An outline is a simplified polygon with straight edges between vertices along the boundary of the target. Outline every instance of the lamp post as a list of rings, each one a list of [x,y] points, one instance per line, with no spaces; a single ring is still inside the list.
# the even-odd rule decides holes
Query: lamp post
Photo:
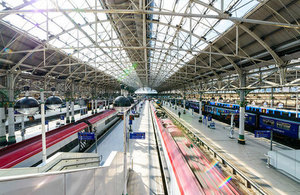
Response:
[[[15,110],[22,114],[22,118],[24,118],[24,116],[31,116],[35,114],[39,109],[39,104],[37,100],[32,97],[29,97],[29,88],[30,87],[26,86],[24,88],[25,93],[25,97],[20,99],[16,102],[15,107],[14,105]],[[24,138],[25,134],[25,132],[23,136],[23,131],[22,133],[22,141]],[[23,123],[22,125],[22,132],[23,130],[24,131],[23,127]]]
[[[55,109],[60,107],[62,103],[62,101],[59,97],[55,96],[54,95],[55,88],[50,89],[53,91],[53,96],[50,96],[44,103],[44,90],[40,88],[40,98],[41,104],[40,102],[41,110],[41,115],[42,135],[42,157],[43,163],[46,163],[47,156],[46,153],[46,142],[45,121],[45,103],[47,107],[51,109]],[[29,87],[25,86],[27,87],[24,87],[25,93],[25,97],[17,101],[15,105],[15,109],[23,115],[27,116],[31,116],[35,114],[38,110],[39,108],[39,104],[37,100],[31,97],[29,97]]]
[[[115,109],[120,112],[123,112],[124,128],[123,134],[124,154],[124,190],[124,195],[127,195],[127,181],[126,183],[127,175],[127,138],[126,121],[126,113],[129,108],[130,108],[131,104],[129,99],[123,96],[120,96],[115,99],[113,104]]]
[[[44,91],[42,88],[40,91],[41,110],[41,115],[42,131],[42,159],[44,164],[45,164],[47,159],[46,148],[46,141],[45,124],[45,110],[44,95]]]

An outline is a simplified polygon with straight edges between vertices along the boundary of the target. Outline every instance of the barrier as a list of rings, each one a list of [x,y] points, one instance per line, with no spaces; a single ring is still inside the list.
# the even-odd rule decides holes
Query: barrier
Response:
[[[124,185],[123,160],[123,153],[119,152],[112,152],[103,167],[78,169],[70,171],[51,172],[47,173],[26,175],[7,177],[0,178],[0,184],[1,194],[17,195],[22,194],[44,195],[47,194],[63,195],[68,194],[76,195],[87,194],[101,194],[118,195],[122,194]]]

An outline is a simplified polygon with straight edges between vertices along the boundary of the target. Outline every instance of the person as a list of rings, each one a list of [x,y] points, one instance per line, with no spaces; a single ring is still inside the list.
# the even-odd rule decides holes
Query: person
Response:
[[[181,112],[179,110],[178,115],[180,119]]]

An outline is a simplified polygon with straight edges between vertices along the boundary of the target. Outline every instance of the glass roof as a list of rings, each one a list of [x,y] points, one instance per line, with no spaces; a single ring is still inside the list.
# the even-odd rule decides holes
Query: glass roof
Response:
[[[133,61],[128,52],[124,46],[124,41],[118,32],[118,28],[112,27],[112,19],[107,13],[99,13],[89,12],[88,10],[95,9],[95,0],[38,0],[34,1],[14,0],[0,0],[0,10],[10,9],[33,10],[30,12],[13,13],[2,18],[7,23],[41,40],[47,40],[48,34],[48,42],[51,46],[59,49],[67,54],[104,72],[133,87],[138,88],[146,85],[140,79]],[[234,24],[231,21],[206,18],[161,14],[165,12],[171,12],[186,14],[195,14],[218,15],[217,10],[221,10],[221,0],[197,0],[193,1],[187,0],[153,0],[148,5],[155,14],[147,15],[147,44],[148,54],[147,59],[150,69],[149,76],[150,80],[148,85],[154,88],[161,84],[187,63],[202,50],[206,49],[209,43],[212,42]],[[260,3],[258,1],[248,0],[224,0],[224,10],[236,17],[242,17]],[[106,9],[102,0],[97,1],[97,10]],[[57,11],[43,12],[38,10],[48,9]],[[208,3],[217,9],[207,8]],[[71,9],[74,11],[63,11],[67,9]]]

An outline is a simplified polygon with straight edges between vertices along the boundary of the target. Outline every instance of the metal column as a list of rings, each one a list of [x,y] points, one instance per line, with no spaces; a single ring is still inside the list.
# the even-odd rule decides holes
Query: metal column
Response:
[[[95,115],[97,112],[97,108],[98,110],[97,104],[98,106],[98,100],[96,98],[95,103]]]
[[[66,123],[69,124],[70,123],[69,112],[69,101],[70,100],[66,99]]]
[[[298,90],[298,86],[297,88],[296,97],[296,118],[300,118],[298,117],[299,103]]]
[[[22,141],[26,140],[25,139],[25,132],[26,134],[25,128],[24,119],[24,115],[22,115],[21,118],[21,131]]]
[[[91,103],[91,113],[94,114],[94,100],[92,98]]]
[[[74,99],[72,99],[71,102],[71,123],[75,122],[74,111]]]
[[[184,98],[183,102],[184,106],[183,114],[186,114],[186,105],[185,107],[186,100],[185,87],[184,89],[184,96],[183,100]]]
[[[199,114],[201,118],[202,116],[202,93],[200,93],[199,107]]]
[[[124,171],[123,169],[124,173],[124,195],[127,195],[127,138],[126,121],[126,114],[127,110],[125,110],[123,114],[124,123],[123,136],[124,154]]]
[[[15,133],[14,116],[14,88],[13,74],[11,73],[9,73],[7,77],[8,99],[9,99],[8,106],[8,133],[9,135],[8,140],[8,144],[11,144],[16,143],[15,137]]]
[[[40,91],[41,108],[41,118],[42,134],[42,160],[45,165],[47,159],[46,148],[46,140],[45,123],[45,108],[44,95],[44,91],[42,88]]]
[[[274,88],[271,88],[271,108],[275,107],[274,106]]]
[[[0,102],[0,146],[4,146],[7,145],[6,132],[5,119],[6,119],[5,115],[5,111],[4,107],[3,102]]]
[[[239,134],[238,143],[241,144],[245,144],[244,125],[245,127],[245,108],[246,104],[245,99],[245,90],[243,89],[241,90],[240,91],[240,107],[239,124]],[[241,76],[240,83],[240,87],[242,87],[242,88],[246,86],[246,75],[244,74],[242,75]]]

